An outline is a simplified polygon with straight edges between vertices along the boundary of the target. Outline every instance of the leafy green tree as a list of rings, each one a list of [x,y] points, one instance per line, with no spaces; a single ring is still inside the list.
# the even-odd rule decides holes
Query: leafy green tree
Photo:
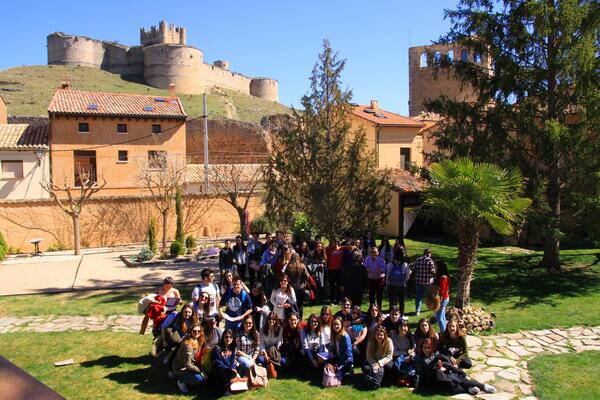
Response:
[[[516,169],[507,170],[489,163],[475,163],[465,157],[454,160],[447,160],[431,165],[432,184],[424,193],[424,212],[428,215],[446,219],[455,226],[458,237],[458,273],[456,307],[462,308],[470,303],[470,284],[476,260],[481,229],[487,224],[500,235],[509,235],[513,233],[515,225],[523,221],[527,209],[531,203],[530,199],[522,197],[524,183],[520,171]]]
[[[148,238],[148,246],[150,250],[153,254],[157,254],[157,238],[156,240],[157,224],[156,220],[153,216],[149,222],[147,234]]]
[[[455,156],[466,156],[474,160],[493,162],[505,166],[519,166],[527,179],[527,195],[534,199],[532,219],[542,223],[538,230],[544,234],[545,246],[542,265],[551,270],[560,268],[560,250],[564,213],[572,215],[583,209],[587,198],[597,195],[598,185],[588,185],[588,173],[600,170],[600,94],[600,3],[596,0],[462,0],[455,10],[445,12],[451,23],[450,32],[441,39],[440,43],[459,43],[469,51],[471,61],[475,54],[482,55],[482,62],[476,63],[444,58],[433,60],[437,67],[435,73],[451,73],[479,96],[473,103],[445,97],[428,101],[427,110],[446,116],[434,136],[439,152],[433,155],[434,162],[450,152]],[[587,221],[588,226],[598,223]]]
[[[182,188],[178,187],[176,193],[175,201],[176,211],[176,231],[175,240],[182,244],[185,243],[184,237],[183,224],[183,215],[182,196],[181,189]]]
[[[294,212],[303,212],[312,226],[325,235],[332,236],[349,230],[354,231],[377,228],[385,223],[389,214],[389,203],[391,183],[388,171],[378,171],[374,154],[368,150],[364,130],[352,132],[349,118],[351,111],[351,91],[341,89],[341,75],[346,60],[339,60],[328,41],[324,39],[322,52],[310,78],[310,92],[301,98],[302,112],[294,111],[292,116],[282,128],[277,130],[273,142],[271,154],[266,170],[267,211],[278,223],[283,218],[290,222]]]

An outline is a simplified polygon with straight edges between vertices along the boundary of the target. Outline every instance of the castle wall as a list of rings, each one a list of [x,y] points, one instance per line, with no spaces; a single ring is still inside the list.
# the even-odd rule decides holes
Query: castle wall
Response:
[[[102,42],[84,37],[65,35],[59,33],[55,33],[48,36],[48,64],[69,65],[86,66],[90,67],[101,68],[104,57],[104,48]]]
[[[144,59],[144,78],[147,84],[151,85],[158,88],[168,89],[171,82],[175,84],[178,92],[189,94],[199,94],[204,92],[204,86],[202,80],[200,79],[203,62],[203,55],[200,50],[189,46],[173,45],[163,45],[162,44],[143,47]]]
[[[261,98],[265,100],[277,102],[278,100],[278,81],[268,78],[253,78],[250,83],[250,94],[257,97]]]
[[[476,95],[470,88],[465,86],[451,73],[444,71],[440,71],[436,79],[432,75],[433,67],[430,65],[433,60],[427,60],[427,66],[422,66],[422,57],[429,51],[434,53],[439,52],[442,57],[447,56],[449,51],[453,51],[453,60],[460,60],[462,51],[466,49],[468,57],[468,61],[473,62],[473,52],[457,44],[443,45],[419,46],[409,48],[409,114],[413,116],[425,111],[423,104],[427,99],[435,99],[443,94],[451,98],[470,101],[476,99]],[[482,63],[486,63],[485,59]]]
[[[239,91],[246,94],[250,94],[250,85],[251,79],[243,75],[212,65],[203,63],[200,68],[201,78],[203,80],[206,87],[219,86],[228,89]]]

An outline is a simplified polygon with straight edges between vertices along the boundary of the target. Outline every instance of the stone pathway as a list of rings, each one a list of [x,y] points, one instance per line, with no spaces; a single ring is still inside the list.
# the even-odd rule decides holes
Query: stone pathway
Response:
[[[519,333],[488,336],[468,336],[469,353],[474,362],[474,367],[467,371],[470,377],[480,382],[494,385],[498,392],[494,394],[481,394],[474,396],[463,393],[452,398],[464,400],[477,398],[487,400],[535,400],[527,365],[527,360],[540,353],[553,354],[572,353],[592,350],[600,351],[600,326],[597,327],[574,327],[566,329],[558,329],[523,331]],[[138,332],[142,318],[140,315],[113,315],[108,317],[100,316],[44,316],[19,318],[15,317],[0,317],[0,333],[17,332],[59,332],[71,330],[76,331],[102,331],[106,330],[117,331]]]

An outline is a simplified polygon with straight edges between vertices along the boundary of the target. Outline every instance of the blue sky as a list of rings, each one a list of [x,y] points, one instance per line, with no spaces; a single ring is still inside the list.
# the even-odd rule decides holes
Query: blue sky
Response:
[[[3,22],[0,26],[0,70],[16,66],[46,64],[46,35],[56,31],[114,41],[129,45],[139,44],[139,27],[155,25],[162,19],[187,29],[187,43],[203,50],[205,62],[211,63],[217,59],[229,60],[233,71],[237,71],[249,76],[268,76],[279,80],[280,103],[297,106],[300,98],[308,89],[308,78],[321,48],[323,38],[327,38],[341,57],[347,59],[347,65],[342,78],[345,85],[354,92],[353,102],[365,104],[371,99],[378,99],[382,108],[403,114],[408,113],[408,47],[427,44],[449,30],[449,22],[443,19],[443,8],[455,8],[457,1],[443,0],[408,1],[404,0],[372,1],[342,0],[266,1],[153,1],[112,1],[71,1],[56,0],[52,1],[12,1],[2,4]]]

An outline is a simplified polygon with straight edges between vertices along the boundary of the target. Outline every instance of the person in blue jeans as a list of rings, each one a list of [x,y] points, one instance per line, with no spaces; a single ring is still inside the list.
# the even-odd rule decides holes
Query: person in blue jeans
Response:
[[[440,333],[445,332],[447,323],[446,316],[446,307],[449,302],[449,285],[448,268],[445,262],[441,261],[437,263],[436,274],[436,282],[439,288],[439,293],[441,302],[440,307],[436,314]]]
[[[423,255],[416,260],[414,270],[413,272],[416,292],[415,303],[415,310],[416,316],[419,316],[424,296],[435,274],[435,265],[431,257],[432,254],[430,249],[425,249]]]
[[[333,371],[331,372],[340,371],[342,376],[351,371],[353,367],[353,356],[351,338],[345,330],[343,322],[341,318],[338,317],[333,320],[332,327],[332,333],[330,345],[331,349],[332,357],[326,361],[326,367]]]

